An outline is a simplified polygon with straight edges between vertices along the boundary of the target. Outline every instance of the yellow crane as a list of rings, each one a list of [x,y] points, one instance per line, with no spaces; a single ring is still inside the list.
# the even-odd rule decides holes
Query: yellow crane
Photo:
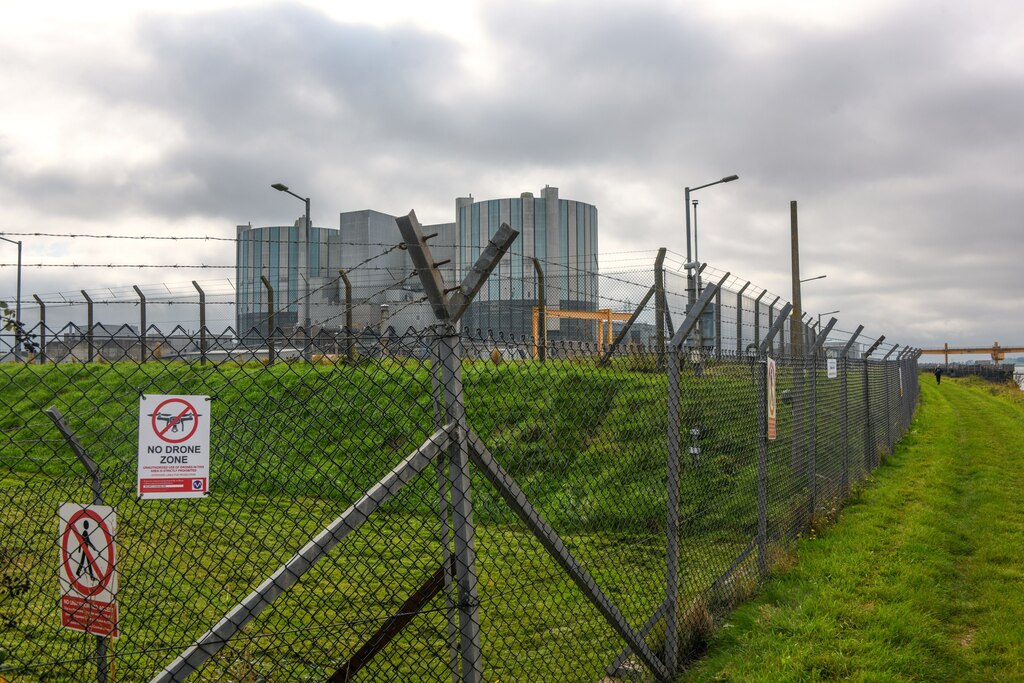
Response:
[[[989,354],[996,365],[1005,358],[1006,353],[1024,353],[1024,346],[1018,346],[1002,347],[997,340],[991,347],[950,347],[947,342],[942,348],[925,348],[921,349],[922,354],[944,355],[944,363],[948,365],[950,354]]]

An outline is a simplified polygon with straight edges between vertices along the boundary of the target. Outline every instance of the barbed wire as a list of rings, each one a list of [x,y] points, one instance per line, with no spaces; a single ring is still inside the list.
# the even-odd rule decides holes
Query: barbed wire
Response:
[[[21,263],[20,268],[106,268],[131,269],[236,269],[236,265],[192,264],[128,264],[94,263],[58,264],[44,263]],[[18,263],[0,263],[0,267],[19,267]]]

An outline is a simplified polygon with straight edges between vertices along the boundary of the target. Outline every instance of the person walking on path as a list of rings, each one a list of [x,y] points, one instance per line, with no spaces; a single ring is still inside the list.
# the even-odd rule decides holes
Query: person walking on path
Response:
[[[941,378],[943,370],[941,366],[937,366],[934,371],[935,376],[937,384],[941,384]]]

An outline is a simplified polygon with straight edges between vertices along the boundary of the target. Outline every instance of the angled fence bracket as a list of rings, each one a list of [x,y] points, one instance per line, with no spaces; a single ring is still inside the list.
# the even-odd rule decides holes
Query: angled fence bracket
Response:
[[[329,525],[261,584],[153,679],[150,683],[167,683],[184,681],[209,658],[218,652],[254,618],[296,582],[343,539],[358,528],[384,503],[424,470],[451,443],[454,426],[449,424],[429,436],[419,448],[412,452]]]
[[[84,447],[64,419],[56,406],[48,408],[45,412],[85,468],[89,476],[94,505],[104,505],[101,470],[88,454]],[[107,637],[96,636],[95,653],[97,668],[97,683],[106,683],[109,673],[110,663],[108,657]]]
[[[470,457],[509,506],[519,517],[556,561],[614,629],[641,658],[660,680],[670,680],[669,670],[645,642],[642,634],[633,628],[616,606],[601,590],[587,571],[575,558],[558,535],[540,515],[527,498],[514,479],[493,457],[475,433],[469,431],[466,436],[470,447]]]
[[[627,335],[630,329],[639,317],[649,302],[656,292],[656,286],[652,286],[639,303],[631,316],[618,333],[598,363],[598,367],[604,366],[617,349]]]

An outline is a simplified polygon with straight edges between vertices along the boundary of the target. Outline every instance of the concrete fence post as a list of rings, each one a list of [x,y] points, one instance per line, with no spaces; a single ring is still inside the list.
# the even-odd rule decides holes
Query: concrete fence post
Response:
[[[194,279],[192,283],[199,294],[199,314],[200,336],[200,359],[201,365],[205,365],[207,361],[207,337],[206,314],[206,303],[205,292]]]
[[[94,362],[95,358],[94,331],[94,306],[93,301],[85,290],[80,291],[86,301],[87,307],[87,329],[86,333],[87,351],[87,362]]]

